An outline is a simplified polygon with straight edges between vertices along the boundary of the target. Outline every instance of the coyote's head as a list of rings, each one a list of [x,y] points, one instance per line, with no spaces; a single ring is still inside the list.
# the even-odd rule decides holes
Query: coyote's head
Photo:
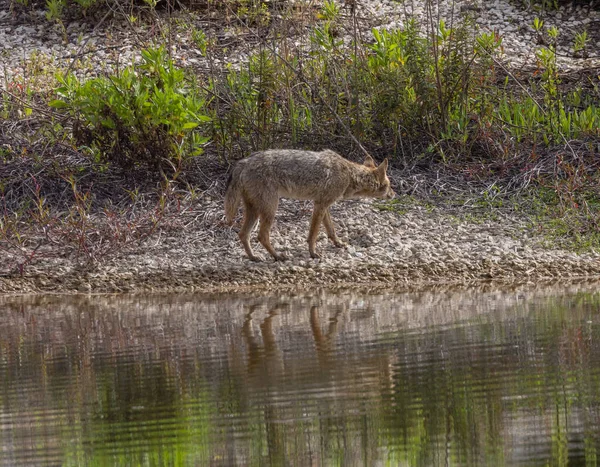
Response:
[[[390,181],[387,175],[388,161],[387,157],[378,167],[371,156],[367,156],[363,165],[370,169],[370,178],[369,183],[366,184],[365,189],[361,194],[364,196],[387,199],[395,198],[395,193],[391,188]]]

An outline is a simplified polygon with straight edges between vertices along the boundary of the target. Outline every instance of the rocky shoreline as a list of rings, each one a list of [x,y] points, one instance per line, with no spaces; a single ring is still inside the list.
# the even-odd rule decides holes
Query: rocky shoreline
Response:
[[[310,203],[283,200],[272,233],[274,247],[291,259],[281,262],[272,261],[259,244],[254,249],[266,259],[258,264],[246,258],[234,228],[227,227],[223,222],[222,201],[215,198],[202,201],[196,211],[185,214],[192,220],[182,229],[169,230],[161,229],[138,245],[123,250],[107,261],[91,265],[81,265],[68,258],[28,266],[23,275],[0,276],[0,294],[52,292],[81,293],[190,291],[220,291],[233,289],[349,285],[391,285],[400,289],[410,289],[435,283],[470,284],[486,281],[509,283],[526,283],[540,280],[600,277],[600,255],[596,253],[579,254],[564,250],[546,248],[540,238],[528,234],[527,220],[510,215],[492,220],[465,218],[468,208],[462,208],[457,216],[442,209],[414,205],[399,212],[382,209],[378,202],[346,201],[333,205],[332,214],[341,238],[351,244],[345,249],[336,249],[321,232],[318,247],[323,256],[320,260],[310,259],[306,243],[311,210]]]
[[[543,238],[531,235],[529,220],[513,212],[498,212],[490,216],[464,206],[454,210],[415,203],[392,209],[375,202],[341,202],[332,207],[332,215],[341,238],[350,244],[345,250],[333,247],[322,232],[317,245],[324,257],[316,261],[309,257],[306,241],[311,211],[310,203],[282,201],[271,236],[275,247],[291,259],[283,262],[273,262],[258,244],[255,249],[266,259],[260,263],[251,262],[245,256],[235,230],[223,224],[222,186],[199,201],[183,214],[177,228],[160,227],[142,242],[120,249],[97,263],[82,263],[81,259],[64,256],[32,262],[20,273],[16,271],[0,276],[0,294],[56,292],[77,293],[187,291],[206,291],[251,288],[351,285],[393,285],[397,288],[411,288],[435,283],[464,284],[486,281],[521,283],[548,279],[591,278],[600,277],[600,254],[593,252],[581,254],[545,246]],[[112,65],[114,56],[126,63],[135,49],[136,34],[149,35],[142,25],[119,29],[113,23],[109,33],[90,24],[71,22],[65,32],[67,40],[40,14],[31,13],[30,25],[13,22],[8,1],[0,5],[0,82],[3,86],[10,77],[23,75],[34,53],[38,60],[68,63],[79,55],[87,61],[81,69],[99,70]],[[506,0],[497,0],[492,4],[468,0],[440,3],[440,16],[456,12],[473,15],[482,30],[495,31],[503,36],[505,60],[513,67],[534,65],[536,44],[531,23],[537,12],[519,7]],[[568,6],[544,15],[548,26],[558,24],[564,35],[558,50],[562,70],[576,70],[598,65],[598,57],[574,58],[569,46],[574,31],[588,27],[592,51],[600,45],[600,12],[589,7]],[[370,26],[392,27],[400,25],[408,13],[423,15],[422,2],[369,1],[359,2],[357,13]],[[174,57],[187,66],[202,64],[188,37],[179,37],[174,46]],[[393,173],[390,178],[397,189],[402,183],[400,173]]]

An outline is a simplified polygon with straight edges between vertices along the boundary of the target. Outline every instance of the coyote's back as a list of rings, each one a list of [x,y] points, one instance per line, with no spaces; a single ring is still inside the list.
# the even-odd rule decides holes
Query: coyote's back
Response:
[[[315,248],[319,227],[322,222],[329,237],[337,247],[344,245],[337,237],[328,209],[331,204],[340,199],[363,197],[390,198],[394,196],[386,172],[388,163],[387,159],[377,167],[372,158],[368,156],[363,165],[351,162],[331,150],[319,152],[296,150],[270,150],[253,154],[249,158],[239,161],[231,172],[225,197],[225,210],[227,222],[232,224],[240,204],[244,202],[245,214],[244,221],[239,235],[246,252],[251,259],[259,260],[253,253],[248,239],[250,233],[260,217],[260,227],[258,239],[275,259],[285,259],[282,255],[276,253],[270,243],[269,232],[273,221],[280,197],[314,200],[315,203],[308,240],[311,257],[318,257]]]

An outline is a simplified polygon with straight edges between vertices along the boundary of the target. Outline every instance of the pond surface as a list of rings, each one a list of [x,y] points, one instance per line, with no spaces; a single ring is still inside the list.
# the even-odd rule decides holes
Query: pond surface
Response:
[[[417,293],[312,291],[271,295],[58,296],[0,297],[0,462],[4,465],[422,465],[597,465],[600,440],[600,293],[596,284],[579,284],[566,287],[525,287],[509,289],[437,289]]]

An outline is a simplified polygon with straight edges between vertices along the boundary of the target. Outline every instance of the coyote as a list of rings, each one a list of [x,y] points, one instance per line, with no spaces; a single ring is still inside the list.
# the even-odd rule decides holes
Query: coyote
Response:
[[[347,160],[332,150],[318,152],[299,150],[269,150],[252,154],[249,158],[238,161],[230,175],[225,197],[225,211],[228,225],[232,225],[240,203],[244,204],[245,212],[243,224],[238,235],[249,258],[254,261],[260,261],[259,257],[255,256],[249,242],[249,236],[260,217],[259,241],[276,260],[286,260],[285,256],[276,252],[270,242],[270,230],[274,220],[280,197],[305,200],[314,200],[314,206],[308,238],[309,250],[312,259],[321,257],[315,250],[317,237],[322,222],[328,236],[336,247],[346,246],[337,236],[330,215],[329,206],[339,199],[367,197],[384,198],[390,199],[395,196],[386,173],[388,165],[387,158],[378,167],[369,155],[362,165]]]

